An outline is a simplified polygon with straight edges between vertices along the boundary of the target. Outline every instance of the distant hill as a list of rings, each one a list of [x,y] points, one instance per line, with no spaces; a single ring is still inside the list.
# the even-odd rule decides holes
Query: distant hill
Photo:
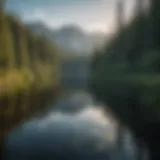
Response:
[[[62,48],[62,50],[66,50],[66,51],[71,53],[75,53],[79,55],[89,55],[95,48],[100,46],[104,44],[105,40],[105,36],[104,34],[100,32],[94,33],[95,32],[91,33],[86,32],[81,28],[77,25],[67,25],[60,27],[62,28],[55,29],[51,29],[47,27],[44,23],[40,22],[33,22],[35,23],[31,23],[27,24],[30,29],[39,34],[42,35],[49,37],[58,47]]]

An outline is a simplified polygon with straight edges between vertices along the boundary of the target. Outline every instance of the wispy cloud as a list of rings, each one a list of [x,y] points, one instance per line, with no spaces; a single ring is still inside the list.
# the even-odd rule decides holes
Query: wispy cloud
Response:
[[[42,21],[51,27],[58,27],[64,24],[73,23],[77,24],[84,28],[85,29],[90,31],[95,30],[99,30],[109,32],[113,30],[114,30],[116,24],[115,21],[115,4],[116,0],[62,0],[45,0],[47,1],[41,0],[26,0],[28,1],[20,0],[10,0],[8,4],[7,5],[8,10],[13,10],[19,13],[23,20],[26,21]],[[128,15],[130,8],[130,6],[128,2],[127,7],[126,15],[127,13]],[[133,0],[129,0],[130,4]]]

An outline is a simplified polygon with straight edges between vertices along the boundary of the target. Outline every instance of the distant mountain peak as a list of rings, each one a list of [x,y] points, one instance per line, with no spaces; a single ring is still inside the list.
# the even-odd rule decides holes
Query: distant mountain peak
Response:
[[[83,30],[79,25],[75,24],[66,24],[64,25],[63,25],[58,29],[63,30],[69,30],[78,31],[82,31],[83,33]]]
[[[82,29],[79,25],[75,24],[70,24],[64,25],[57,29],[51,29],[44,24],[43,22],[39,21],[35,22],[34,22],[27,24],[29,28],[30,28],[35,32],[42,35],[42,34],[46,36],[52,40],[57,46],[68,51],[75,52],[76,54],[80,53],[79,54],[89,55],[88,54],[93,52],[94,49],[104,43],[105,39],[105,35],[102,33],[97,32],[89,33]]]
[[[33,22],[27,23],[27,26],[36,27],[43,28],[47,28],[47,26],[45,25],[46,24],[41,21],[35,21]]]

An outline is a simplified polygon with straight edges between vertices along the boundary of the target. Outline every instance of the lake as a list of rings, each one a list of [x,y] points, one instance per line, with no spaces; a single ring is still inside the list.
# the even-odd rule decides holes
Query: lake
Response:
[[[32,119],[26,122],[22,125],[13,130],[6,138],[6,159],[11,160],[19,159],[28,160],[67,160],[89,160],[87,159],[100,160],[114,159],[119,159],[119,156],[115,157],[115,153],[119,155],[117,151],[115,146],[116,128],[112,122],[106,115],[101,104],[96,102],[89,92],[85,90],[78,90],[65,91],[58,100],[54,104],[50,105],[44,114],[38,117]],[[130,139],[127,143],[127,137],[126,140],[124,149],[122,149],[121,153],[122,159],[128,159],[132,157],[134,153],[133,148],[129,149],[130,143]],[[129,154],[127,153],[129,150]]]

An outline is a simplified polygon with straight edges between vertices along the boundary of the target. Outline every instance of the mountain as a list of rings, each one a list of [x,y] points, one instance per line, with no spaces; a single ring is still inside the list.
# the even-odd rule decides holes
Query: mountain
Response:
[[[80,55],[89,55],[96,47],[100,47],[105,41],[105,36],[104,34],[100,32],[94,33],[89,33],[85,31],[77,25],[65,25],[57,29],[51,29],[41,22],[33,22],[26,25],[30,28],[30,29],[39,34],[45,36],[49,38],[59,47],[66,51],[76,53]]]

